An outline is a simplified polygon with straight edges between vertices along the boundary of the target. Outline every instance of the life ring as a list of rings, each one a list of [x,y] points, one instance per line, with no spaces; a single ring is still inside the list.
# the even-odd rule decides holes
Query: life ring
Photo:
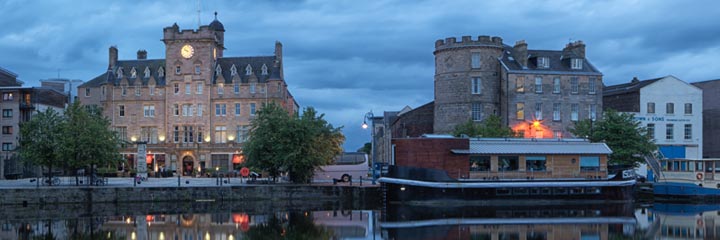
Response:
[[[703,174],[701,173],[697,173],[696,176],[697,180],[702,180],[703,178]]]

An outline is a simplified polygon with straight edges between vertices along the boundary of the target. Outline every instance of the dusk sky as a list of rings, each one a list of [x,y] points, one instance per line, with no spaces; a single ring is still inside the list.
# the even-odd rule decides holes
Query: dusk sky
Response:
[[[272,55],[275,41],[282,41],[284,48],[285,81],[301,107],[313,106],[335,126],[342,126],[346,138],[345,151],[354,151],[370,139],[370,132],[360,128],[365,113],[371,110],[378,116],[384,111],[396,111],[407,105],[414,108],[433,100],[434,41],[448,37],[488,35],[502,37],[505,44],[512,45],[519,40],[526,40],[529,49],[560,50],[570,41],[581,40],[586,43],[588,60],[604,74],[604,84],[609,85],[628,82],[635,76],[644,79],[673,75],[689,83],[720,78],[720,1],[469,1],[200,1],[200,24],[206,25],[213,20],[213,12],[218,11],[218,19],[225,25],[225,57]],[[108,64],[108,46],[118,46],[120,60],[134,60],[138,49],[147,49],[149,59],[165,58],[164,45],[161,41],[163,28],[176,23],[183,29],[198,28],[198,1],[44,1],[0,0],[0,66],[17,74],[26,86],[38,86],[40,79],[59,77],[87,81],[104,72]]]

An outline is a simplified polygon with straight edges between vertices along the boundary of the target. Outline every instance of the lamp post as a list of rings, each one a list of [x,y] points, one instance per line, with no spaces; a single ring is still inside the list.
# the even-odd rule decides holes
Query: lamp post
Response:
[[[371,110],[370,112],[366,113],[364,117],[362,127],[363,129],[367,129],[368,127],[367,121],[369,120],[372,125],[371,134],[371,163],[370,161],[371,167],[371,179],[373,186],[375,183],[376,178],[374,160],[375,162],[375,154],[376,150],[375,147],[374,130],[375,132],[373,120],[374,116]]]

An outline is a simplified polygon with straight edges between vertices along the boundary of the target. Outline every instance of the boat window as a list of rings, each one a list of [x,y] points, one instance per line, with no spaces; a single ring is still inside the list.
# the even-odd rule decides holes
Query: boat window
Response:
[[[583,171],[599,171],[600,164],[599,157],[597,156],[581,156],[580,159],[580,170]]]
[[[526,167],[527,171],[546,171],[546,157],[544,156],[526,156]]]
[[[706,161],[706,172],[711,173],[713,170],[713,165],[714,165],[712,161],[708,161],[707,163]]]
[[[686,171],[687,169],[687,162],[685,161],[681,161],[680,164],[680,170],[682,171]]]
[[[470,170],[471,172],[476,171],[489,171],[490,169],[490,156],[471,156],[470,159]]]
[[[694,168],[698,171],[702,171],[703,167],[703,163],[701,161],[697,161],[696,164],[696,168]]]
[[[519,156],[499,156],[498,159],[498,171],[517,171],[518,169]]]
[[[714,161],[715,172],[720,172],[720,161]]]

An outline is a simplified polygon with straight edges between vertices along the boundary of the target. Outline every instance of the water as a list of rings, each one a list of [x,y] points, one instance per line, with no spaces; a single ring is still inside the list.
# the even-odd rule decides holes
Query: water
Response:
[[[506,205],[498,203],[485,203],[480,206],[457,205],[453,206],[423,205],[401,205],[349,207],[339,203],[299,203],[295,202],[217,203],[204,203],[100,205],[84,206],[71,205],[0,209],[1,219],[0,239],[166,239],[198,240],[215,239],[229,240],[238,239],[499,239],[582,239],[719,239],[720,235],[719,205],[659,204],[644,206],[629,204],[601,204],[582,202],[556,204],[539,202],[517,203]]]

